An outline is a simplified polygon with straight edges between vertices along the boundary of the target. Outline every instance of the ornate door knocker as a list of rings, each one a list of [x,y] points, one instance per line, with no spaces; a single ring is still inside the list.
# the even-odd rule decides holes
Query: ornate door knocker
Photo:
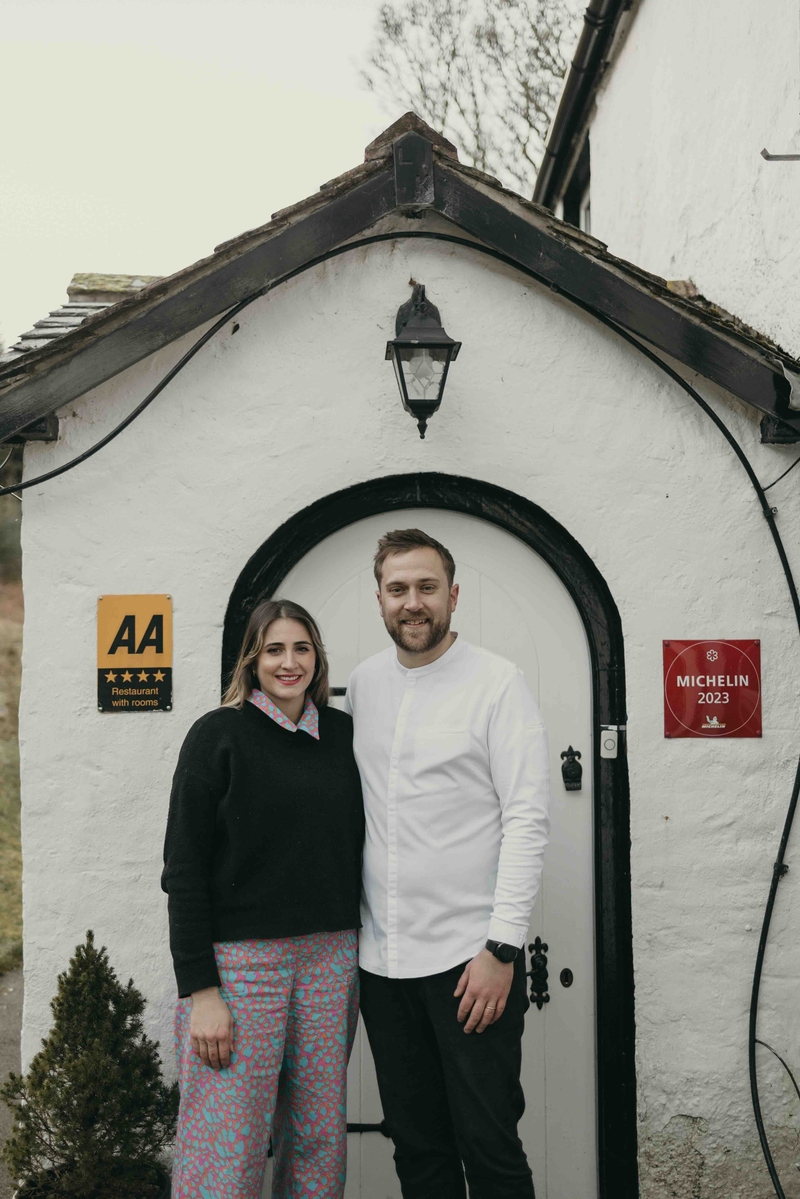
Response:
[[[582,787],[582,767],[580,763],[581,753],[570,745],[567,750],[561,753],[562,765],[561,769],[566,791],[579,791]]]

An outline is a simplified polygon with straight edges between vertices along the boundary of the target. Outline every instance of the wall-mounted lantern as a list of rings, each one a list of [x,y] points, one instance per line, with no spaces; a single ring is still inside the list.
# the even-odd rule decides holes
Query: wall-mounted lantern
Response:
[[[421,438],[425,437],[427,422],[441,403],[450,363],[457,357],[462,344],[451,339],[442,327],[438,308],[426,299],[424,285],[414,284],[411,298],[399,308],[396,320],[396,337],[386,345],[386,359],[393,361],[404,408],[417,421]]]

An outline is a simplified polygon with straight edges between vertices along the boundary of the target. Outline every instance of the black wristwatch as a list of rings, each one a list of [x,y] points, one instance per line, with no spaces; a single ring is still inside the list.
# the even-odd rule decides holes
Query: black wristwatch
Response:
[[[501,962],[507,964],[512,963],[517,957],[519,953],[519,947],[489,939],[486,941],[485,948],[497,958]]]

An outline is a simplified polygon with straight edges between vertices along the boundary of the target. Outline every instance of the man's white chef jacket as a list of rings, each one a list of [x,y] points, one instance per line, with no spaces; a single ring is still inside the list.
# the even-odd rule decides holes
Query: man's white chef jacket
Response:
[[[530,915],[540,882],[544,850],[548,839],[549,774],[546,735],[541,716],[519,667],[460,638],[438,660],[410,670],[399,663],[394,645],[357,666],[348,683],[347,706],[354,718],[354,748],[362,780],[366,814],[360,954],[362,968],[379,975],[398,978],[425,976],[444,971],[475,956],[489,938],[521,947],[527,935]]]

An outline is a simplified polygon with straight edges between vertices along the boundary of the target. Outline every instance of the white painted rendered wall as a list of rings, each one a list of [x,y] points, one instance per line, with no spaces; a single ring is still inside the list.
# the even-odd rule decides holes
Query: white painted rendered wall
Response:
[[[132,975],[148,999],[148,1024],[161,1040],[169,1069],[174,991],[159,870],[170,780],[180,742],[193,720],[218,702],[221,629],[229,593],[248,558],[279,525],[308,503],[355,482],[393,473],[433,470],[481,478],[530,498],[560,521],[598,564],[619,607],[626,636],[639,1105],[642,1156],[662,1138],[671,1162],[706,1179],[702,1196],[767,1196],[749,1107],[746,1048],[747,1006],[758,930],[798,750],[798,649],[785,584],[758,505],[725,441],[682,391],[613,335],[564,301],[488,258],[439,243],[405,242],[360,249],[300,276],[239,315],[239,332],[218,335],[123,436],[78,469],[25,495],[23,529],[25,602],[24,675],[21,712],[26,1000],[22,1055],[27,1063],[50,1025],[49,998],[74,946],[91,926],[123,978]],[[660,643],[664,637],[762,638],[765,732],[762,740],[663,740]],[[174,596],[175,704],[171,713],[99,714],[95,694],[95,610],[99,593],[168,592]],[[425,283],[448,331],[464,344],[424,443],[402,406],[383,349],[411,277]],[[191,335],[62,410],[59,443],[26,447],[28,477],[66,460],[98,439],[138,402],[195,338]],[[795,1062],[800,1058],[797,995],[800,960],[797,915],[799,873],[792,870],[782,884],[765,976],[761,1034]],[[757,423],[739,404],[700,381],[701,390],[741,439],[763,480],[781,473],[792,451],[759,445]],[[765,1066],[767,1120],[794,1128],[798,1112],[781,1078]],[[772,493],[799,569],[797,489],[793,476]],[[702,1194],[684,1187],[654,1165],[644,1195]],[[778,1134],[779,1152],[794,1152],[793,1133]]]
[[[796,355],[800,352],[800,162],[766,162],[759,154],[763,147],[774,153],[800,152],[800,7],[795,0],[642,0],[623,48],[600,93],[590,135],[592,232],[617,254],[667,279],[693,279],[699,291]]]

